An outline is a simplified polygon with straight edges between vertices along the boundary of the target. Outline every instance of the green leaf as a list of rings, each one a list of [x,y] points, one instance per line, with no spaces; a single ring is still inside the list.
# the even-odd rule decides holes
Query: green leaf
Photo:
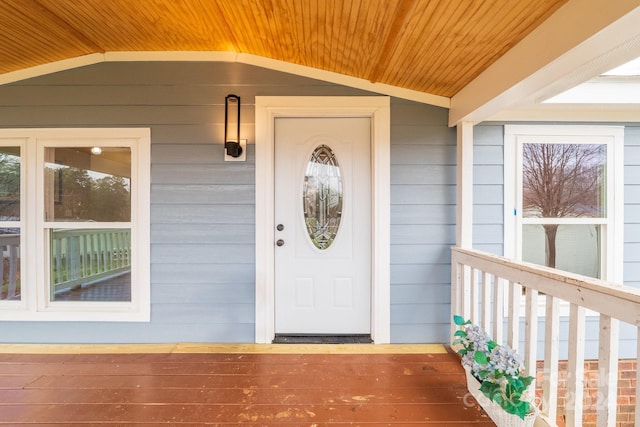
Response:
[[[461,349],[456,352],[461,355],[466,355],[468,352],[469,351],[465,349]]]
[[[521,379],[523,383],[525,388],[529,387],[529,385],[533,382],[534,378],[533,376],[528,376],[524,377],[521,377]]]
[[[465,319],[458,315],[454,315],[453,318],[455,324],[459,326],[461,326],[465,324]]]
[[[474,354],[474,359],[476,363],[483,364],[483,365],[488,363],[488,359],[486,354],[484,352],[480,351],[476,351]]]
[[[454,336],[465,337],[467,336],[467,333],[465,331],[461,330],[457,330],[454,334]]]

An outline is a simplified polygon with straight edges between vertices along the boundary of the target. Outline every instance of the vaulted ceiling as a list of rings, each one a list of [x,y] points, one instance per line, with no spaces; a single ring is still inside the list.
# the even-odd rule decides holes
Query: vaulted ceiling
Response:
[[[0,83],[14,81],[29,75],[23,72],[46,65],[90,55],[124,52],[229,52],[273,60],[348,77],[449,101],[454,98],[569,2],[575,7],[593,7],[599,2],[591,0],[232,0],[0,0]],[[593,26],[592,32],[639,6],[637,1],[619,0],[601,1],[601,6],[614,12],[591,12],[610,16]],[[577,22],[566,22],[567,27],[577,26]],[[536,63],[530,72],[541,67]]]

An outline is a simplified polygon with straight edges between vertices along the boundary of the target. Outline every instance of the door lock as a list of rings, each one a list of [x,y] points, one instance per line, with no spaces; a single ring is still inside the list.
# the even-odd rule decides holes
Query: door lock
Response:
[[[283,239],[279,239],[276,241],[276,245],[280,247],[284,245],[284,241]]]

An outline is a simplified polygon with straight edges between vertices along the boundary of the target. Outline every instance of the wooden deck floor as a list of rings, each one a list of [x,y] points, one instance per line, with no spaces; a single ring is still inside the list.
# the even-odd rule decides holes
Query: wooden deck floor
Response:
[[[157,425],[342,426],[495,426],[466,395],[464,373],[455,355],[442,352],[433,354],[395,354],[391,345],[389,354],[327,354],[323,351],[294,354],[288,346],[286,354],[253,352],[73,354],[0,354],[0,424],[52,426]]]

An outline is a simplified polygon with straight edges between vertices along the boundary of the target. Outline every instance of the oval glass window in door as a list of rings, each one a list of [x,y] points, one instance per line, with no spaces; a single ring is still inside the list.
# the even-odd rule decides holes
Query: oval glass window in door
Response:
[[[337,234],[341,222],[343,199],[343,186],[339,164],[332,149],[326,145],[319,145],[313,152],[307,164],[304,180],[303,195],[303,212],[307,231],[312,242],[318,249],[324,250],[331,246]]]

